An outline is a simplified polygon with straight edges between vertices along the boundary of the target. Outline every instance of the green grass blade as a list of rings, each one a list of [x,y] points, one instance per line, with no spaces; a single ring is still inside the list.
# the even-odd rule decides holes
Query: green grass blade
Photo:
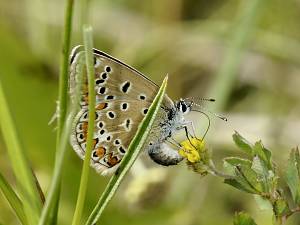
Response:
[[[75,225],[79,225],[84,205],[87,187],[88,182],[89,170],[92,148],[93,148],[93,140],[95,121],[95,81],[94,62],[93,51],[92,28],[84,26],[84,39],[85,55],[87,71],[88,83],[88,89],[89,93],[88,98],[89,105],[88,107],[89,111],[88,116],[88,128],[87,143],[85,155],[80,183],[79,192],[72,224]]]
[[[54,222],[49,220],[51,220],[50,216],[52,212],[52,206],[55,206],[57,204],[57,200],[56,196],[60,190],[60,183],[62,172],[63,163],[64,163],[66,155],[68,142],[69,142],[70,132],[72,127],[73,119],[77,112],[77,106],[79,105],[80,93],[80,89],[82,81],[83,73],[83,65],[79,69],[78,77],[79,83],[76,88],[75,94],[75,98],[73,104],[71,104],[69,116],[66,120],[63,130],[60,143],[58,150],[57,160],[55,164],[53,179],[52,179],[46,200],[45,205],[43,209],[41,217],[39,221],[39,225],[43,225]],[[83,55],[80,53],[78,53],[78,57],[80,57]]]
[[[42,211],[41,217],[39,221],[39,225],[44,225],[50,223],[51,223],[50,215],[52,214],[52,207],[55,206],[57,199],[57,194],[59,193],[60,189],[60,185],[62,170],[63,163],[66,155],[67,145],[68,145],[69,137],[73,119],[75,114],[74,112],[71,112],[64,127],[61,138],[60,147],[59,145],[57,160],[55,165],[53,177],[51,182],[46,200],[44,207]]]
[[[28,224],[27,221],[23,207],[21,201],[14,191],[13,189],[6,180],[0,172],[0,188],[3,194],[6,198],[9,203],[13,209],[20,221],[23,225],[27,225]]]
[[[41,202],[39,198],[39,194],[36,186],[34,177],[32,171],[26,158],[25,153],[19,140],[12,117],[7,104],[1,82],[0,80],[0,126],[7,148],[8,153],[14,173],[16,177],[17,181],[17,187],[20,194],[20,198],[23,203],[28,223],[33,225],[37,223],[41,208]]]
[[[59,83],[59,88],[58,107],[57,111],[58,115],[57,124],[56,150],[56,163],[58,159],[58,151],[62,134],[63,128],[66,118],[67,107],[68,87],[68,78],[69,60],[69,56],[71,45],[72,22],[74,7],[74,0],[67,0],[66,3],[65,12],[64,25],[63,44],[61,60],[60,66]],[[47,224],[55,225],[57,221],[57,215],[59,206],[60,188],[53,197],[54,198],[53,203],[50,207],[49,221],[51,222]]]
[[[110,180],[107,186],[89,217],[85,225],[90,225],[95,224],[99,219],[102,213],[114,195],[124,177],[131,167],[142,149],[149,134],[154,121],[158,112],[166,90],[167,82],[168,77],[166,77],[163,82],[153,102],[150,107],[148,112],[140,125],[138,130],[136,134],[131,142],[127,152],[121,162],[120,166],[116,172]]]
[[[60,67],[59,86],[58,112],[59,113],[58,117],[57,140],[57,146],[58,148],[60,138],[63,128],[65,121],[67,109],[68,87],[68,78],[69,60],[69,56],[71,45],[72,20],[73,15],[74,1],[75,0],[67,0],[66,4],[65,13],[63,44],[61,63]]]

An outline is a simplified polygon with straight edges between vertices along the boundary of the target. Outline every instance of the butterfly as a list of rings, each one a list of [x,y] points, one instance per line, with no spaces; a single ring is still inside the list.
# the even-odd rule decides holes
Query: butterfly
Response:
[[[103,175],[111,174],[117,169],[122,159],[128,148],[130,143],[136,132],[140,123],[146,114],[159,89],[159,86],[135,69],[105,53],[96,49],[93,49],[95,75],[96,113],[95,125],[93,137],[93,148],[91,158],[91,165],[95,170]],[[146,144],[145,149],[152,160],[158,164],[166,166],[177,164],[184,159],[178,152],[179,145],[173,140],[172,136],[178,131],[184,129],[186,130],[189,125],[193,126],[191,122],[185,119],[185,115],[192,111],[193,101],[188,99],[176,101],[172,101],[167,95],[165,95],[156,120],[153,126]],[[81,90],[80,110],[75,117],[73,123],[70,141],[73,148],[82,160],[85,155],[87,137],[88,121],[88,83],[85,71],[84,78]],[[69,82],[71,97],[74,97],[74,91],[78,81],[79,68],[84,62],[82,53],[84,50],[82,46],[76,46],[72,51],[70,58],[70,69]]]

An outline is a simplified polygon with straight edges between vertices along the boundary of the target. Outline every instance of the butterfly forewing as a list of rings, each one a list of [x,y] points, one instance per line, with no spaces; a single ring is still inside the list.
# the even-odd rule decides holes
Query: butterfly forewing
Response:
[[[137,130],[139,124],[147,112],[158,90],[158,86],[136,70],[100,51],[94,50],[95,83],[96,103],[96,117],[94,133],[94,141],[93,150],[91,158],[91,165],[99,172],[106,174],[112,172],[117,168],[131,141]],[[88,119],[88,92],[86,74],[83,74],[85,78],[81,88],[81,110],[74,119],[71,140],[71,144],[80,157],[84,158],[87,135]],[[73,52],[71,59],[70,86],[71,98],[74,88],[77,83],[78,67],[84,61],[78,52]],[[163,103],[164,107],[169,107],[173,102],[166,96]]]

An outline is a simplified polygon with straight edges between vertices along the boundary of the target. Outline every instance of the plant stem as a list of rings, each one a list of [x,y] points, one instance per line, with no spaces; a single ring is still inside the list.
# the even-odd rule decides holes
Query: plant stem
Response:
[[[88,13],[89,9],[88,11],[90,1],[88,0],[80,0],[79,5],[80,3],[80,15],[79,22],[80,20],[79,26],[79,30],[81,30],[85,25],[86,23],[87,25],[88,17]]]
[[[216,168],[212,160],[209,160],[209,164],[208,168],[209,168],[208,172],[215,176],[216,176],[226,179],[232,179],[235,177],[230,175],[229,175],[222,172],[216,169]]]
[[[92,28],[88,26],[84,26],[84,39],[85,55],[87,71],[88,81],[88,92],[89,90],[88,101],[89,104],[88,109],[89,109],[88,116],[88,129],[87,142],[84,161],[83,166],[81,177],[78,197],[72,224],[76,225],[80,224],[80,220],[81,218],[84,205],[87,187],[88,181],[89,171],[89,167],[91,158],[91,154],[93,147],[93,140],[95,120],[95,91],[94,82],[95,78],[93,50],[92,51],[93,46],[92,33]]]
[[[68,85],[68,78],[69,58],[69,54],[71,46],[72,19],[73,16],[74,0],[67,0],[66,2],[64,24],[63,45],[61,58],[59,78],[59,89],[57,111],[57,126],[56,149],[56,153],[55,166],[56,168],[59,160],[58,158],[59,154],[58,150],[60,147],[61,138],[64,125],[66,118],[67,107]],[[53,195],[53,200],[51,200],[52,203],[49,208],[49,212],[45,212],[49,217],[49,224],[53,225],[57,223],[57,218],[60,194],[60,183],[59,181],[57,191]]]
[[[48,219],[52,209],[51,207],[53,206],[58,209],[56,199],[57,194],[60,189],[60,183],[63,163],[66,155],[67,147],[69,139],[71,129],[74,117],[76,115],[77,111],[77,105],[79,105],[80,92],[81,82],[82,84],[83,71],[82,67],[79,68],[78,79],[79,81],[75,92],[75,96],[74,101],[70,108],[70,112],[68,117],[63,128],[60,144],[58,149],[57,162],[56,160],[53,177],[49,189],[49,193],[46,200],[39,223],[39,225],[43,225],[47,223],[48,222],[53,222]]]
[[[69,58],[69,54],[71,46],[71,42],[72,22],[74,3],[74,0],[67,0],[67,4],[65,10],[64,34],[61,60],[59,80],[59,89],[58,110],[57,108],[58,117],[57,126],[58,124],[57,133],[57,147],[59,146],[61,135],[63,128],[66,116],[67,107],[68,85],[68,78]]]
[[[117,190],[125,176],[135,161],[140,152],[143,148],[146,141],[151,130],[151,128],[154,122],[165,94],[167,83],[167,76],[163,82],[157,94],[146,115],[140,125],[134,137],[131,142],[125,155],[122,159],[119,167],[109,182],[101,196],[98,202],[87,220],[86,225],[96,224],[105,209]]]
[[[284,224],[287,219],[291,216],[296,213],[299,213],[300,211],[300,206],[297,207],[291,210],[288,214],[284,215],[280,218],[280,221],[284,221],[285,222],[281,224]]]

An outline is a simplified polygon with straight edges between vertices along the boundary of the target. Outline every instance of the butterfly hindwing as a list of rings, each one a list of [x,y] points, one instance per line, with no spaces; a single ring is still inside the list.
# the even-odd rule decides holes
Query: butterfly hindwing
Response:
[[[129,144],[137,130],[139,124],[147,112],[159,88],[156,84],[134,69],[104,53],[94,49],[95,84],[96,102],[96,117],[94,133],[94,141],[91,164],[99,173],[106,174],[115,171],[128,148]],[[81,90],[82,101],[81,102],[81,110],[74,119],[73,128],[71,136],[71,144],[80,157],[84,158],[87,135],[88,119],[88,95],[86,74],[84,74],[84,79]],[[72,95],[72,90],[76,84],[76,76],[78,73],[78,65],[84,62],[75,51],[71,59],[70,86]],[[166,96],[163,104],[167,107],[172,104],[171,100]]]

